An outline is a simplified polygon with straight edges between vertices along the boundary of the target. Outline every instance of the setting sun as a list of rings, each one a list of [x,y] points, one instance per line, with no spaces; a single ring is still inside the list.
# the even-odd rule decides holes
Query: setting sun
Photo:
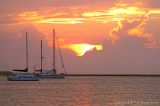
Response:
[[[95,47],[97,51],[102,50],[103,46],[102,48],[102,45],[94,45],[82,43],[83,44],[72,44],[64,46],[64,48],[67,48],[73,50],[77,55],[78,56],[82,56],[88,51],[92,51]]]

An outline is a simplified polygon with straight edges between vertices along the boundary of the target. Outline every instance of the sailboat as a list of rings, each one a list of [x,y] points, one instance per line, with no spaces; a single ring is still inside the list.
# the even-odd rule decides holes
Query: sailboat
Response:
[[[13,75],[7,76],[7,79],[10,81],[38,81],[39,79],[36,75],[32,73],[28,73],[28,42],[27,31],[26,34],[26,68],[22,70],[16,69],[15,69],[12,71],[24,72],[26,73],[18,73]]]
[[[42,51],[42,40],[41,43],[41,68],[40,71],[39,69],[40,73],[36,74],[39,78],[65,78],[65,70],[62,57],[58,42],[57,38],[56,40],[55,30],[53,28],[53,69],[48,71],[43,71],[42,68],[42,58],[43,60]],[[64,73],[57,73],[56,66],[56,54],[55,47],[56,41],[57,39],[58,48],[60,55],[61,60],[63,69],[64,69]]]

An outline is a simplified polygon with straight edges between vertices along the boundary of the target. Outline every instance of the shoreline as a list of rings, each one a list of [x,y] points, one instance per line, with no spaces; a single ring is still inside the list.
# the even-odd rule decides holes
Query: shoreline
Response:
[[[66,74],[66,76],[151,76],[156,77],[154,76],[159,77],[160,77],[160,74]],[[3,76],[14,75],[14,73],[9,71],[0,71],[0,76]]]
[[[14,75],[14,73],[9,71],[0,71],[0,76],[3,76]]]
[[[157,76],[155,77],[160,77],[159,73],[158,75],[154,74],[152,74],[148,75],[150,74],[66,74],[66,76],[155,76],[153,77]]]

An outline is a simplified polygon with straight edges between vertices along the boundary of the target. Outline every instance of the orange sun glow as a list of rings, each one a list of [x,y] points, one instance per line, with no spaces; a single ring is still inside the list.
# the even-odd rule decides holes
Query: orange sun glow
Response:
[[[67,48],[73,50],[77,55],[78,56],[82,56],[88,51],[92,51],[95,47],[97,51],[102,50],[103,46],[102,48],[102,45],[94,45],[82,43],[83,44],[72,44],[64,46],[64,48]]]

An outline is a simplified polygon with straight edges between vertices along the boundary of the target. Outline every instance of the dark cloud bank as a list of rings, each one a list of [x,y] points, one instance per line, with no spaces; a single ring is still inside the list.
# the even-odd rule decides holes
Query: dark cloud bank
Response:
[[[143,39],[138,38],[134,37],[123,36],[117,43],[113,45],[110,41],[106,40],[103,43],[104,49],[101,51],[97,51],[95,50],[87,52],[84,56],[80,57],[75,56],[75,55],[72,51],[68,50],[62,50],[62,53],[66,69],[68,73],[75,73],[104,74],[160,74],[160,58],[159,53],[160,55],[160,49],[158,48],[148,49],[150,48],[144,48],[144,43],[147,42]],[[21,69],[25,68],[25,35],[24,37],[25,31],[28,31],[29,35],[29,67],[31,73],[33,71],[33,67],[39,68],[40,60],[40,40],[43,39],[44,54],[45,58],[43,62],[44,66],[44,69],[51,69],[52,63],[52,48],[47,46],[47,41],[44,40],[43,35],[42,33],[37,31],[34,27],[30,26],[29,27],[25,29],[21,32],[23,36],[17,38],[15,33],[6,32],[0,31],[0,70],[11,70],[15,68],[17,69],[17,68]],[[58,70],[62,70],[60,63],[58,60],[57,64]]]

